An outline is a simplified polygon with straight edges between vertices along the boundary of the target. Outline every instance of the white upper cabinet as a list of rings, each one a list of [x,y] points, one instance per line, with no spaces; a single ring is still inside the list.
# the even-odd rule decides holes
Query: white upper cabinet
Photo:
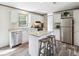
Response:
[[[54,13],[54,23],[62,22],[61,21],[61,13]]]
[[[14,9],[11,9],[10,14],[10,19],[11,23],[17,23],[19,18],[18,14],[18,10]]]

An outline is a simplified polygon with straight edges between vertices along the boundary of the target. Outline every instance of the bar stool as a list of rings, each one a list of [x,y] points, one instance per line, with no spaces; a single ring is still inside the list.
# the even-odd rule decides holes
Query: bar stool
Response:
[[[50,41],[49,42],[48,38],[44,38],[40,40],[39,39],[40,45],[39,52],[39,56],[48,56],[48,48]]]
[[[51,51],[51,56],[54,55],[56,55],[56,50],[57,52],[56,47],[56,40],[54,35],[50,35],[48,36],[47,36],[50,41],[50,51],[51,49],[50,53]]]

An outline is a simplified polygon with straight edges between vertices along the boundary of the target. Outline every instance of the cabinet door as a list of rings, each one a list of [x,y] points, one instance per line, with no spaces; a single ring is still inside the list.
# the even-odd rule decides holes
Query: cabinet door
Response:
[[[75,32],[74,35],[74,44],[78,46],[79,46],[79,32]]]
[[[54,33],[56,40],[60,40],[60,30],[58,29],[54,29]]]
[[[17,31],[16,33],[16,37],[15,35],[16,39],[15,44],[17,45],[21,43],[22,43],[22,32],[21,31]]]
[[[28,30],[23,30],[22,33],[22,43],[24,43],[28,42],[28,38],[29,40],[28,35],[29,35],[27,31]]]
[[[17,23],[19,18],[18,14],[18,10],[16,10],[12,9],[10,13],[11,23]]]
[[[61,14],[59,13],[55,13],[54,16],[54,23],[59,22],[61,22]]]
[[[73,11],[74,21],[74,31],[79,31],[79,10],[75,10]]]
[[[22,31],[17,32],[18,34],[17,35],[18,39],[16,40],[18,40],[18,44],[22,43]]]
[[[18,43],[19,39],[19,35],[18,37],[19,33],[17,31],[16,33],[16,37],[15,35],[16,39],[16,42],[15,40],[16,45],[20,43]]]
[[[11,32],[10,44],[11,47],[15,45],[16,45],[16,38],[17,40],[16,36],[16,32]]]
[[[73,14],[74,22],[74,44],[79,46],[79,10],[73,10]]]

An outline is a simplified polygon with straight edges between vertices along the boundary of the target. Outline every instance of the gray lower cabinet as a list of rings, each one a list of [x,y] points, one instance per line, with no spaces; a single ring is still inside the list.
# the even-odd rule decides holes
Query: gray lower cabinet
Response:
[[[15,32],[10,32],[10,48],[11,48],[18,45],[22,43],[22,31],[17,31]]]

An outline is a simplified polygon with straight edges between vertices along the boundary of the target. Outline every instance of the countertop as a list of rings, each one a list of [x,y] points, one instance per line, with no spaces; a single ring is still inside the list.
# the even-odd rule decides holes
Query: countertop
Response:
[[[37,31],[31,32],[28,34],[39,37],[45,35],[52,33],[53,33],[53,31],[49,31],[43,30],[45,31]]]
[[[9,32],[13,32],[22,31],[20,29],[9,29]]]

